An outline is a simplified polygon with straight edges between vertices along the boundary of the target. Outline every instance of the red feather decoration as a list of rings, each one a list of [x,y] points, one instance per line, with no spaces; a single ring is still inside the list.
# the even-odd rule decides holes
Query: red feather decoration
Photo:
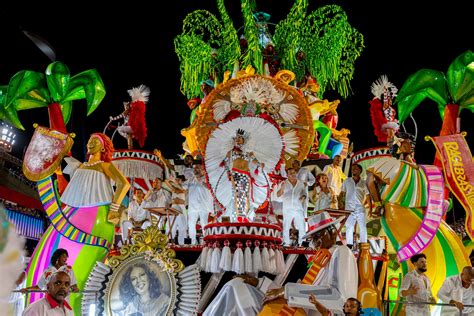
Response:
[[[143,147],[147,136],[147,130],[145,117],[146,107],[144,102],[140,101],[136,101],[131,104],[131,108],[130,115],[128,123],[132,130],[133,134],[133,138],[137,140],[140,147]]]
[[[374,133],[380,143],[381,142],[386,143],[387,141],[387,134],[383,131],[382,130],[382,125],[386,123],[387,123],[387,121],[383,114],[382,104],[380,100],[377,98],[375,98],[368,102],[371,105],[370,110],[372,122],[372,124],[374,128]]]

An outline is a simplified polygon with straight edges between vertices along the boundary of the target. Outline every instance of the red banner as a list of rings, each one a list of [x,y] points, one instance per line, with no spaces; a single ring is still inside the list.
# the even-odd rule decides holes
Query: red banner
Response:
[[[465,224],[466,230],[472,241],[474,238],[474,222],[472,213],[474,208],[474,166],[471,153],[468,145],[464,137],[465,133],[433,137],[432,140],[436,147],[438,153],[441,157],[446,184],[464,208],[466,212],[466,220]]]

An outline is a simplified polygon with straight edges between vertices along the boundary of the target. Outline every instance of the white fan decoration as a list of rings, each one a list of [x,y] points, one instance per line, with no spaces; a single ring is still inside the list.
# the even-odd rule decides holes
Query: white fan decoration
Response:
[[[228,151],[232,149],[233,145],[233,138],[239,128],[244,130],[249,134],[249,138],[243,147],[244,151],[253,152],[257,160],[265,166],[263,172],[260,167],[251,164],[250,171],[255,182],[253,193],[253,203],[252,207],[255,209],[265,201],[269,192],[269,182],[268,173],[272,172],[280,160],[282,153],[285,148],[283,138],[278,128],[267,120],[259,117],[238,117],[221,125],[213,131],[206,145],[205,166],[208,176],[210,186],[216,198],[226,209],[226,214],[231,214],[233,207],[233,201],[232,186],[221,163],[225,158]]]

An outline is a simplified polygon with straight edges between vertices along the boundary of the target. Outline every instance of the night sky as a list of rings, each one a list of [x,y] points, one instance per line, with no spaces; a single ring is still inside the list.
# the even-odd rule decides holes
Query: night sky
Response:
[[[28,30],[46,39],[56,49],[57,58],[68,66],[72,75],[91,68],[98,69],[106,88],[107,95],[97,110],[87,118],[85,101],[76,101],[72,118],[67,131],[78,133],[72,153],[79,158],[83,157],[84,142],[90,133],[103,130],[110,116],[122,113],[122,102],[129,99],[126,90],[141,84],[147,84],[151,90],[150,101],[147,106],[147,123],[149,134],[144,150],[158,148],[171,159],[182,153],[181,145],[184,140],[179,131],[188,125],[190,112],[185,98],[179,91],[179,67],[173,44],[173,38],[180,33],[184,16],[196,9],[206,9],[218,15],[215,1],[177,0],[163,2],[130,1],[127,6],[114,4],[112,8],[95,2],[83,1],[58,3],[37,1],[33,4],[23,2],[1,8],[0,85],[6,85],[15,72],[26,69],[44,72],[50,61],[20,30]],[[369,114],[370,84],[384,73],[399,89],[407,77],[423,67],[445,72],[454,58],[473,47],[472,11],[468,10],[466,2],[456,0],[437,5],[427,1],[354,1],[310,1],[310,12],[325,4],[339,4],[344,8],[351,24],[365,36],[365,48],[356,63],[356,69],[352,83],[353,94],[339,105],[339,128],[350,128],[355,151],[379,145],[374,136]],[[416,158],[418,162],[431,163],[434,152],[432,145],[423,141],[423,135],[437,135],[442,125],[434,102],[426,101],[413,113],[419,129]],[[33,121],[47,125],[47,109],[18,112],[27,132],[19,133],[15,153],[21,156],[31,134]],[[276,23],[286,16],[293,2],[285,0],[257,1],[258,10],[272,14],[271,22]],[[240,0],[227,0],[226,5],[237,29],[241,26]],[[468,131],[468,142],[473,143],[472,113],[466,111],[462,116],[461,129]],[[117,148],[126,148],[125,140],[117,135],[114,142]],[[324,96],[331,99],[338,95],[329,92]],[[407,131],[414,132],[413,125],[409,122]]]

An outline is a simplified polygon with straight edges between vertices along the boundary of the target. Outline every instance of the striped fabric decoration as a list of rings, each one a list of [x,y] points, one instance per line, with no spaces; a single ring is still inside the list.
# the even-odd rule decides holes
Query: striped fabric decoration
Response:
[[[320,249],[314,256],[310,258],[311,266],[308,270],[305,276],[301,282],[303,284],[313,284],[317,276],[322,268],[329,262],[331,257],[331,253],[326,249]],[[291,307],[285,304],[277,315],[292,316],[297,312],[297,308]]]
[[[400,169],[398,173],[394,178],[390,180],[390,184],[383,187],[381,194],[382,200],[386,201],[406,207],[424,207],[427,203],[426,174],[420,169],[414,168],[408,164],[401,162],[399,164]]]
[[[58,203],[54,189],[53,183],[51,177],[48,177],[38,182],[38,188],[40,199],[47,214],[50,219],[53,226],[60,234],[69,239],[79,243],[108,248],[112,245],[108,241],[100,237],[95,236],[82,231],[69,222],[68,218],[72,216],[78,209],[67,205],[62,211]]]
[[[398,260],[401,262],[406,260],[414,255],[422,252],[430,243],[435,236],[441,223],[445,210],[443,206],[444,196],[444,179],[442,173],[438,167],[430,165],[420,165],[420,170],[423,170],[427,179],[427,191],[428,197],[426,211],[421,224],[417,232],[408,243],[400,248],[397,254]]]
[[[22,213],[7,209],[7,216],[10,223],[14,226],[17,233],[25,237],[25,238],[39,240],[44,232],[44,223],[42,219],[34,216],[27,215]]]

